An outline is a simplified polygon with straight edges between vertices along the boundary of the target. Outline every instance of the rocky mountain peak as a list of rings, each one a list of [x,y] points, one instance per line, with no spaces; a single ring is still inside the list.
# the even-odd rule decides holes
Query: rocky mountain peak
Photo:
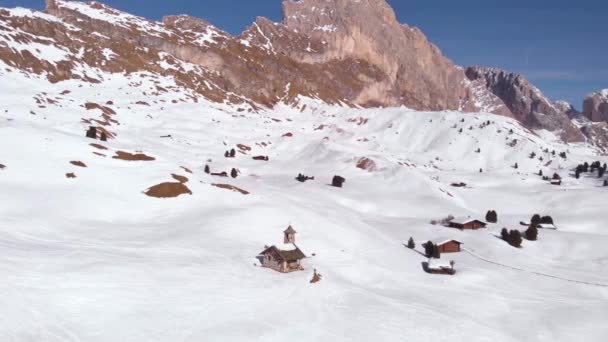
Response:
[[[542,92],[526,79],[522,75],[506,71],[499,68],[472,66],[466,69],[465,73],[469,80],[485,82],[486,87],[495,95],[502,100],[509,109],[515,118],[529,127],[547,129],[553,131],[560,130],[563,141],[574,142],[578,142],[585,141],[585,137],[571,121],[567,113],[554,105]]]
[[[566,141],[580,141],[585,139],[568,118],[571,108],[554,104],[521,75],[494,68],[472,67],[464,69],[454,64],[418,29],[399,23],[393,10],[385,0],[287,0],[283,2],[284,20],[279,23],[260,17],[239,36],[234,37],[204,20],[185,15],[168,16],[157,22],[123,12],[97,2],[46,0],[46,13],[0,10],[0,60],[11,66],[40,75],[44,74],[54,82],[70,79],[78,79],[88,82],[100,82],[97,70],[108,72],[148,72],[174,76],[180,84],[214,101],[271,107],[280,102],[293,103],[300,97],[309,97],[333,104],[369,107],[405,106],[417,110],[487,112],[516,118],[529,127],[560,131]],[[601,121],[606,91],[588,101],[588,117]],[[43,50],[29,48],[35,44]]]
[[[604,89],[597,92],[592,93],[586,96],[583,103],[583,113],[585,117],[592,121],[597,122],[608,121],[608,89]]]

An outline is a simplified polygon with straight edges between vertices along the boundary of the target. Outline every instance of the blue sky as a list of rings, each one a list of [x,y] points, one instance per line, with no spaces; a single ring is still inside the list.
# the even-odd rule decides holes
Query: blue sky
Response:
[[[388,0],[396,11],[400,21],[421,28],[434,43],[450,58],[456,63],[463,66],[475,64],[500,67],[523,74],[552,99],[565,99],[580,108],[583,97],[589,92],[608,87],[608,1],[600,0],[457,0]],[[106,4],[126,11],[153,19],[160,19],[163,15],[184,13],[203,18],[234,34],[239,33],[258,16],[264,16],[277,21],[281,20],[281,0],[127,0],[104,0]],[[44,0],[0,0],[0,7],[21,6],[42,9]]]

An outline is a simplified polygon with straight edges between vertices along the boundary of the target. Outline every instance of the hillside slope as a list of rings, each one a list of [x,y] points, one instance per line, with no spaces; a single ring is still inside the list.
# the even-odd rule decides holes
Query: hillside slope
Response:
[[[147,72],[176,78],[176,83],[217,103],[239,104],[249,108],[272,108],[281,103],[291,104],[299,97],[315,98],[329,104],[371,108],[404,106],[421,111],[456,110],[466,112],[487,112],[518,119],[528,128],[552,130],[567,142],[587,142],[606,148],[608,131],[604,125],[576,126],[537,89],[521,77],[501,70],[500,75],[509,75],[496,84],[493,70],[488,74],[471,77],[470,70],[455,65],[418,29],[398,22],[392,8],[385,0],[337,1],[305,0],[283,2],[284,20],[278,23],[260,17],[240,35],[233,36],[203,20],[185,15],[164,17],[160,23],[126,13],[97,2],[88,3],[62,0],[46,0],[46,12],[23,9],[0,9],[0,60],[25,72],[45,76],[52,82],[79,80],[90,83],[102,82],[95,70],[112,73]]]
[[[210,101],[172,77],[146,72],[123,74],[94,69],[98,82],[67,80],[57,83],[0,62],[0,193],[0,275],[0,341],[239,341],[257,339],[268,341],[365,341],[442,340],[448,336],[455,341],[603,341],[608,332],[604,323],[608,308],[608,261],[604,188],[596,177],[573,178],[570,171],[577,163],[598,159],[596,150],[584,144],[564,144],[551,131],[530,131],[512,118],[480,113],[418,112],[406,108],[356,109],[327,105],[317,99],[299,97],[270,109]],[[290,223],[296,228],[298,243],[307,255],[303,272],[282,274],[260,267],[256,257],[266,245],[280,242],[282,231]],[[412,235],[419,246],[429,239],[449,237],[462,241],[468,252],[442,256],[456,262],[456,276],[430,275],[421,269],[426,257],[402,245]],[[538,242],[525,241],[519,250],[495,237],[503,226],[515,230],[534,213],[553,215],[558,231],[541,230]],[[482,217],[489,208],[498,210],[500,222],[483,231],[465,232],[428,224],[447,215]],[[191,193],[163,200],[143,193],[156,184],[183,182]],[[557,172],[565,178],[562,187],[552,186],[535,174],[541,168],[547,176]],[[106,142],[84,137],[90,124],[102,128],[109,138]],[[240,170],[236,179],[211,176],[202,171],[207,164],[213,172]],[[335,174],[347,178],[343,189],[328,186]],[[314,268],[324,276],[320,284],[309,284]],[[300,172],[317,178],[300,184],[294,178]],[[246,195],[211,184],[227,184],[250,193]],[[223,157],[230,148],[237,150],[235,159]],[[466,188],[451,187],[452,182],[467,182]],[[268,161],[252,160],[257,155],[268,156]],[[132,161],[138,153],[148,160]]]

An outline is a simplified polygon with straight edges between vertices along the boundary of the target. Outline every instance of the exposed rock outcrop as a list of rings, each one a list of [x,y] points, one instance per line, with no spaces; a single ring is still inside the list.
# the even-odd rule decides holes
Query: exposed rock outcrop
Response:
[[[590,94],[584,99],[583,106],[583,113],[585,117],[594,122],[604,122],[608,121],[608,88],[603,90]]]
[[[483,81],[488,89],[503,102],[515,118],[528,127],[538,129],[545,129],[553,131],[559,130],[563,140],[567,142],[580,142],[585,141],[585,137],[580,131],[571,121],[567,114],[558,109],[551,101],[546,98],[542,92],[528,81],[521,75],[513,73],[497,68],[492,68],[473,66],[466,69],[466,75],[470,81]]]
[[[547,100],[540,91],[521,76],[497,69],[472,67],[465,70],[455,65],[418,29],[398,22],[393,10],[385,0],[284,0],[283,5],[284,18],[279,24],[260,17],[239,36],[233,36],[203,20],[184,15],[164,17],[160,23],[122,12],[97,2],[86,3],[60,0],[46,0],[46,13],[21,9],[16,10],[0,9],[0,59],[9,66],[28,72],[46,76],[52,82],[74,79],[90,82],[101,82],[104,72],[117,73],[145,72],[173,77],[177,83],[212,101],[242,105],[251,112],[262,106],[272,107],[280,102],[296,104],[299,96],[311,97],[333,104],[372,107],[404,105],[417,110],[454,110],[488,112],[516,118],[529,127],[559,130],[564,141],[583,141],[585,136],[567,118],[574,113]],[[86,109],[101,109],[101,118],[82,119],[88,125],[99,125],[109,139],[116,137],[105,128],[117,124],[113,108],[87,102]],[[594,121],[606,120],[605,104],[590,99],[588,114]],[[47,46],[53,54],[41,54],[34,46]]]

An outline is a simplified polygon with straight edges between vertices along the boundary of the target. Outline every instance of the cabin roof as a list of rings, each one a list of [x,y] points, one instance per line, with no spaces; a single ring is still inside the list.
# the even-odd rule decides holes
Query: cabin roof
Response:
[[[445,259],[435,259],[431,258],[428,262],[428,268],[431,269],[441,270],[442,269],[449,268],[451,269],[452,267],[449,260]]]
[[[291,243],[284,244],[274,245],[263,250],[260,254],[266,254],[269,250],[273,250],[281,257],[281,261],[285,261],[289,262],[299,260],[307,257],[296,245]]]
[[[430,240],[434,243],[439,246],[440,246],[453,241],[459,244],[464,244],[460,241],[455,239],[447,238],[449,239],[443,238],[442,239],[438,239]]]
[[[292,234],[297,233],[294,228],[293,228],[290,224],[284,232],[285,233],[287,233]]]
[[[485,224],[487,224],[486,222],[479,219],[474,218],[469,216],[470,217],[457,217],[450,221],[450,223],[454,223],[465,224],[477,221],[478,222]]]

